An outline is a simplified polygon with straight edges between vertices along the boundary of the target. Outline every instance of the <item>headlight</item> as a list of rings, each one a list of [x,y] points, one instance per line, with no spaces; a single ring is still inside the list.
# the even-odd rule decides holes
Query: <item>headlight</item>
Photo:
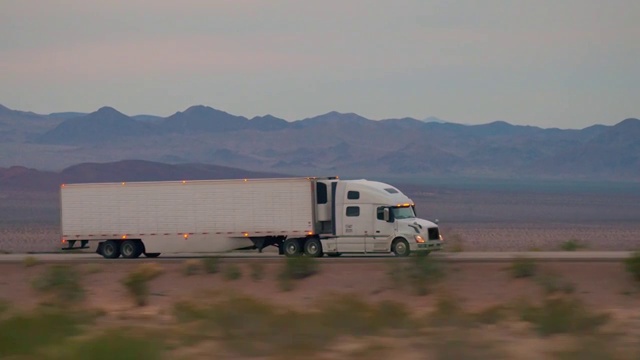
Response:
[[[424,243],[425,241],[422,236],[418,235],[415,235],[414,238],[417,243]]]
[[[444,239],[442,235],[440,233],[439,237],[440,241],[444,241]]]

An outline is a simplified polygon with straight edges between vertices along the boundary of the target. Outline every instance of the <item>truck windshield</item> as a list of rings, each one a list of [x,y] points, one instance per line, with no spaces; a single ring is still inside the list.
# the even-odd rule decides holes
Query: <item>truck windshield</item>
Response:
[[[398,219],[400,219],[415,218],[415,214],[412,207],[392,207],[391,209],[393,213],[393,218]]]

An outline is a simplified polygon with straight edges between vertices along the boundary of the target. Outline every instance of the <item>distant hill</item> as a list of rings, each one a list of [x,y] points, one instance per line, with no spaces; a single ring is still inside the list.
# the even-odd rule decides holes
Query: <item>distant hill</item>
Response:
[[[633,118],[625,119],[612,126],[596,124],[583,129],[564,129],[514,125],[502,120],[479,125],[463,125],[431,117],[424,120],[409,118],[371,120],[354,113],[331,112],[290,122],[270,115],[247,118],[203,105],[195,105],[166,117],[147,115],[128,116],[110,107],[103,107],[92,113],[61,113],[42,115],[0,107],[0,166],[8,167],[18,165],[36,169],[57,170],[80,163],[116,162],[125,159],[136,159],[169,164],[197,163],[213,164],[262,172],[273,172],[313,176],[335,175],[354,176],[434,177],[576,179],[640,181],[640,120]]]
[[[0,168],[0,188],[10,190],[22,190],[52,192],[58,190],[62,183],[98,183],[102,182],[184,180],[229,179],[279,177],[289,177],[285,174],[257,172],[222,166],[202,164],[187,164],[173,165],[155,162],[138,160],[124,160],[110,163],[83,163],[66,168],[60,172],[44,171],[18,166],[7,168]]]

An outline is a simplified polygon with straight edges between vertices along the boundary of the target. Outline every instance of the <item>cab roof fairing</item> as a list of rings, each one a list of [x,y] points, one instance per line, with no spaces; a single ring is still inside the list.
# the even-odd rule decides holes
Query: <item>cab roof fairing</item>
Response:
[[[345,202],[349,201],[346,197],[348,191],[358,191],[361,193],[359,201],[364,201],[369,203],[391,205],[391,206],[399,204],[414,204],[412,200],[395,187],[385,183],[363,179],[358,180],[342,180],[342,182],[346,183]],[[394,189],[398,193],[390,193],[385,189]]]

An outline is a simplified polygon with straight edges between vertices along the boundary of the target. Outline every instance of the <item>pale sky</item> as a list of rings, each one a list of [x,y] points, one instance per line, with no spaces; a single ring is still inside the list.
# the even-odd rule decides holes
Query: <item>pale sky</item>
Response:
[[[167,116],[193,105],[204,105],[247,117],[269,114],[293,121],[332,111],[353,112],[372,119],[435,116],[448,121],[473,124],[502,120],[515,124],[579,129],[595,124],[611,125],[629,117],[640,117],[640,0],[473,0],[464,1],[400,0],[389,1],[343,0],[227,0],[0,0],[0,103],[13,109],[43,113],[66,111],[92,112],[103,106],[111,106],[128,115],[145,114]]]

